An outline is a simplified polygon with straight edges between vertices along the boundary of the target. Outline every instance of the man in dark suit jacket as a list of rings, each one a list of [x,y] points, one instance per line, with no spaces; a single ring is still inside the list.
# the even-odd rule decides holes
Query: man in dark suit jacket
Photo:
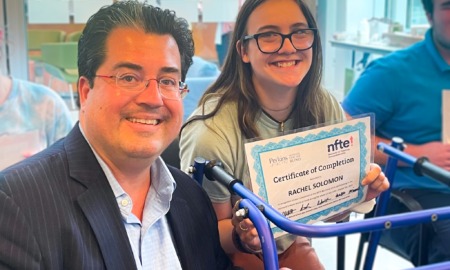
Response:
[[[207,195],[196,182],[179,170],[166,165],[159,156],[178,134],[182,121],[182,97],[186,90],[182,82],[191,63],[194,50],[191,33],[187,22],[171,13],[137,2],[118,2],[102,9],[89,19],[79,42],[78,64],[80,77],[78,84],[80,111],[80,121],[67,136],[42,152],[0,172],[0,269],[214,269],[229,269],[231,265],[220,245],[216,217]]]
[[[66,138],[56,143],[46,150],[0,173],[0,268],[27,269],[135,269],[136,267],[128,238],[116,200],[103,171],[77,125]],[[216,218],[207,196],[196,182],[179,170],[169,167],[177,186],[174,192],[167,218],[171,229],[178,257],[184,269],[226,269],[228,261],[219,244]]]

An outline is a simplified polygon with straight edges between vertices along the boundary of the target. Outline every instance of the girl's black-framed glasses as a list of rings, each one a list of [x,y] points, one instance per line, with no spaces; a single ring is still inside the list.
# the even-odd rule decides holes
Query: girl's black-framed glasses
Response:
[[[260,33],[252,35],[248,35],[244,37],[244,41],[247,41],[251,39],[255,39],[258,47],[262,53],[270,54],[278,52],[282,47],[286,38],[288,38],[295,49],[300,51],[309,49],[313,46],[317,30],[318,29],[312,28],[308,28],[306,29],[299,29],[292,32],[286,35],[273,31]]]

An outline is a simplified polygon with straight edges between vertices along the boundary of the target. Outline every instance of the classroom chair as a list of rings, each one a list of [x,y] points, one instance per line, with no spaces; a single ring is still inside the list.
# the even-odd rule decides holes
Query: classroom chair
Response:
[[[37,60],[41,60],[41,47],[43,43],[58,42],[62,42],[65,40],[66,32],[61,30],[53,29],[28,29],[27,32],[27,38],[28,52],[30,59]]]

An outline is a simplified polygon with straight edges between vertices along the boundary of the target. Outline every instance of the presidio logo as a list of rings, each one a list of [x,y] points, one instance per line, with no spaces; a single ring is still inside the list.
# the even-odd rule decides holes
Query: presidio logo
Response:
[[[328,153],[333,152],[344,149],[348,148],[353,145],[353,138],[352,136],[347,140],[336,139],[334,143],[330,144],[327,146],[328,150]]]

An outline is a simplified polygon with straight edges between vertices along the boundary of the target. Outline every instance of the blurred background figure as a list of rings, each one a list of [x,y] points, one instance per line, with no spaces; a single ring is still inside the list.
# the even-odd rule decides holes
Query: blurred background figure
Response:
[[[383,141],[389,143],[393,136],[402,137],[406,144],[405,152],[416,157],[427,156],[432,163],[450,171],[450,144],[442,143],[442,94],[445,89],[450,89],[450,0],[421,0],[431,27],[425,35],[425,40],[381,58],[370,63],[355,84],[343,102],[343,106],[347,113],[351,115],[372,112],[376,114],[376,143]],[[416,176],[411,167],[398,167],[393,184],[393,188],[411,196],[425,209],[446,206],[450,206],[450,188],[446,185],[425,177]],[[437,222],[425,224],[428,244],[421,249],[427,257],[429,263],[450,260],[450,221],[445,220]],[[419,225],[386,231],[382,240],[417,265],[419,250],[418,246],[420,229]],[[408,211],[404,205],[392,199],[387,211],[391,214]],[[382,165],[386,162],[386,156],[376,150],[375,161]]]
[[[70,113],[66,104],[56,92],[46,86],[1,75],[0,76],[0,146],[2,149],[2,153],[0,157],[0,170],[49,146],[59,139],[65,136],[73,127],[73,123]]]
[[[183,102],[184,108],[184,113],[183,120],[185,122],[190,115],[198,105],[200,98],[206,90],[216,79],[220,73],[218,66],[214,63],[206,60],[198,56],[193,56],[193,64],[189,69],[186,76],[186,81],[189,90],[189,94],[184,98]]]

